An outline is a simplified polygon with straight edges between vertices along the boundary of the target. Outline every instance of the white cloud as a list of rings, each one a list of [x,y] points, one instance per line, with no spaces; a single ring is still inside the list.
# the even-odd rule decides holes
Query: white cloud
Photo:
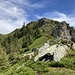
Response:
[[[69,14],[69,15],[55,11],[56,12],[48,12],[42,15],[43,16],[36,15],[37,18],[42,18],[44,17],[55,20],[62,22],[60,21],[65,21],[71,25],[69,26],[71,26],[75,27],[75,13]]]
[[[43,8],[45,6],[46,6],[47,3],[44,3],[43,1],[40,3],[33,3],[29,1],[31,0],[0,0],[0,33],[4,34],[9,33],[15,29],[21,27],[23,22],[26,22],[26,25],[29,21],[27,18],[30,14],[27,13],[27,11],[28,9],[29,11],[30,11],[34,9]],[[26,11],[25,8],[26,9],[27,9]]]
[[[28,16],[26,12],[22,9],[11,2],[6,0],[7,1],[4,0],[0,2],[0,33],[4,34],[7,33],[11,32],[12,31],[17,28],[21,27],[23,22],[29,23],[28,22],[30,21],[27,20],[27,16]]]
[[[7,33],[11,32],[12,31],[17,28],[21,27],[23,22],[24,22],[28,23],[29,21],[27,18],[30,14],[29,15],[25,9],[28,9],[29,11],[34,9],[43,8],[49,3],[45,2],[45,0],[43,2],[42,0],[40,4],[39,2],[37,3],[33,3],[29,1],[31,0],[0,0],[0,33],[4,34]],[[36,15],[37,18],[41,18],[44,17],[59,21],[67,21],[70,25],[75,27],[75,13],[70,14],[68,15],[60,12],[54,11],[56,12],[48,12],[42,15],[43,16]]]
[[[18,3],[20,5],[24,5],[26,7],[24,8],[29,8],[29,11],[31,9],[35,9],[44,8],[48,3],[48,2],[43,0],[43,1],[33,3],[31,0],[10,0],[12,1],[8,0],[9,1],[14,3]]]

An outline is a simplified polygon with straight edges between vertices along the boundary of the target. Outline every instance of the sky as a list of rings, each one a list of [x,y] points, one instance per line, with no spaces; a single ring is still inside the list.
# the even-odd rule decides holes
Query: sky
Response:
[[[71,26],[75,27],[75,0],[0,0],[0,34],[7,34],[11,32],[17,28],[21,28],[23,26],[23,22],[27,23],[26,24],[32,21],[39,20],[37,19],[43,18],[47,18],[59,21],[62,22],[60,21],[65,21],[71,25],[69,26]]]

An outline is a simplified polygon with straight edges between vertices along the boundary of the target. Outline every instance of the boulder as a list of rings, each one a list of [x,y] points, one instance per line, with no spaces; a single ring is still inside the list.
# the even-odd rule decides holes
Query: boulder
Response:
[[[36,61],[41,57],[42,57],[48,53],[50,53],[52,56],[55,51],[57,47],[57,45],[54,45],[50,46],[49,43],[45,43],[40,49],[39,47],[39,51],[38,55],[35,56],[34,61]]]
[[[43,60],[49,58],[50,61],[50,58],[52,59],[53,56],[53,60],[55,60],[55,61],[60,61],[61,58],[63,58],[67,52],[67,50],[69,49],[68,46],[65,45],[58,45],[58,44],[50,46],[49,43],[45,43],[43,46],[39,48],[39,52],[38,55],[37,55],[34,57],[34,61],[36,61],[39,60],[41,58]],[[50,54],[49,56],[48,54]],[[51,57],[50,57],[51,56]]]
[[[56,61],[60,61],[60,59],[64,57],[67,52],[68,48],[67,46],[58,46],[55,52],[54,53],[54,60]]]

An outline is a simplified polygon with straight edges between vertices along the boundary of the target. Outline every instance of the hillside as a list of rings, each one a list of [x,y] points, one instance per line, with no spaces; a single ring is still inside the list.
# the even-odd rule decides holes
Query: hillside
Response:
[[[22,27],[22,28],[17,29],[14,31],[10,33],[5,35],[1,34],[0,35],[0,75],[61,75],[59,74],[64,75],[62,74],[67,75],[75,75],[75,71],[74,73],[75,67],[75,46],[74,48],[75,44],[75,30],[74,28],[69,26],[69,24],[65,22],[66,21],[60,22],[44,18],[43,18],[37,21],[33,21],[31,22],[25,26],[25,22]],[[41,49],[41,47],[45,47],[42,45],[48,42],[49,42],[50,46],[52,46],[58,44],[58,46],[66,45],[68,48],[67,52],[64,57],[65,58],[63,58],[59,61],[55,62],[57,61],[52,60],[48,61],[52,58],[45,57],[49,59],[46,61],[44,62],[42,58],[38,58],[38,59],[35,63],[34,59],[36,55],[37,57],[38,51],[38,49],[42,50],[40,56],[44,55],[45,53],[43,55],[44,49]],[[32,58],[30,60],[29,57],[30,53],[32,53],[33,53],[34,51],[34,57],[33,54],[32,54]],[[57,47],[58,49],[61,47]],[[45,50],[47,53],[46,49]],[[58,51],[57,52],[58,54]]]

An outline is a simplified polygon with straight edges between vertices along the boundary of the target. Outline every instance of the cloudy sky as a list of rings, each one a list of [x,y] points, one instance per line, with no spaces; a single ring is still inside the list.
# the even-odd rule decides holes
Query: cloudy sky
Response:
[[[22,27],[24,21],[26,24],[30,22],[30,21],[37,20],[43,17],[49,18],[55,20],[62,21],[66,21],[71,25],[69,26],[74,26],[75,28],[75,0],[0,0],[0,32],[1,34],[5,34],[9,33],[15,29],[18,28]]]

